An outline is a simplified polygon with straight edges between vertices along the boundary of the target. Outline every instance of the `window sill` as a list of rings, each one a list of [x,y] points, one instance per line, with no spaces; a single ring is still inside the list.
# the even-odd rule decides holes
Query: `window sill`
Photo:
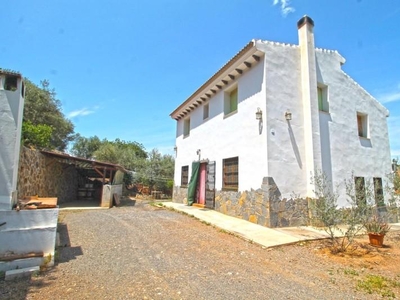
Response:
[[[186,134],[188,135],[184,135],[183,138],[184,139],[190,136],[190,134]]]
[[[235,188],[231,187],[233,188],[225,187],[221,189],[223,190],[221,191],[223,191],[238,192],[238,188],[237,187]]]
[[[359,139],[363,140],[367,140],[370,141],[371,140],[370,137],[367,137],[359,136]]]
[[[223,118],[225,119],[237,113],[238,111],[239,110],[234,110],[236,111],[233,111],[227,114],[226,115],[225,113]]]
[[[330,112],[329,111],[319,110],[319,112],[325,114],[330,115]]]

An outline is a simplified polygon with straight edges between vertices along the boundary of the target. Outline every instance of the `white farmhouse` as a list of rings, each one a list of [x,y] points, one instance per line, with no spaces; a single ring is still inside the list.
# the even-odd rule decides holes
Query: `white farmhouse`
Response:
[[[324,172],[334,187],[339,186],[340,195],[344,195],[344,180],[354,177],[361,186],[368,181],[373,185],[377,203],[382,201],[386,174],[391,172],[391,165],[387,123],[388,111],[340,68],[346,60],[336,51],[315,48],[313,31],[314,23],[310,17],[305,16],[298,21],[299,46],[259,40],[254,40],[249,43],[185,101],[171,113],[171,117],[177,121],[174,201],[204,206],[266,226],[287,226],[300,224],[307,210],[306,197],[312,197],[314,188],[312,177],[316,172]],[[346,206],[345,197],[341,197],[338,204]]]

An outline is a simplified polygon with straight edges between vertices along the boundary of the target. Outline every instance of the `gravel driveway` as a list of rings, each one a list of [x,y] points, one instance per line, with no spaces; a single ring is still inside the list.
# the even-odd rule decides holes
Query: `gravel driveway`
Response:
[[[60,213],[61,226],[60,226],[62,246],[59,250],[58,262],[54,268],[35,277],[12,282],[0,281],[0,299],[6,299],[376,299],[377,295],[368,295],[357,291],[330,261],[322,256],[314,255],[312,247],[302,244],[266,249],[202,223],[188,216],[161,208],[154,207],[144,202],[131,201],[122,207],[103,210],[64,211]]]

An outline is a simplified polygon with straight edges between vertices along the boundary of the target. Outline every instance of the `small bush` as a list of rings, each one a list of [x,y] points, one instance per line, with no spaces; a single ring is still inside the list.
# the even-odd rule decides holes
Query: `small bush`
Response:
[[[344,181],[347,199],[349,207],[345,208],[339,208],[337,202],[340,194],[333,188],[331,183],[323,172],[316,172],[312,179],[315,188],[314,192],[316,197],[311,203],[312,216],[311,219],[312,224],[321,224],[329,236],[332,243],[331,251],[334,253],[345,252],[354,242],[355,238],[363,229],[368,220],[370,220],[372,215],[372,206],[371,202],[372,196],[371,183],[362,182],[362,187],[353,175],[350,180]]]

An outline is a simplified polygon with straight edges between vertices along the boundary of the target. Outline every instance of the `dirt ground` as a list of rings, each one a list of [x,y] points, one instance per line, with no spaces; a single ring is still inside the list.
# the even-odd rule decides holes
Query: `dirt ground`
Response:
[[[272,248],[264,248],[246,241],[185,215],[152,205],[146,201],[128,201],[121,207],[107,210],[65,211],[60,214],[60,230],[62,246],[58,250],[56,266],[30,278],[10,282],[0,279],[0,299],[363,299],[400,298],[400,232],[390,232],[386,235],[384,248],[376,248],[368,245],[368,239],[365,235],[357,239],[355,247],[346,253],[331,254],[328,240],[304,242]]]

